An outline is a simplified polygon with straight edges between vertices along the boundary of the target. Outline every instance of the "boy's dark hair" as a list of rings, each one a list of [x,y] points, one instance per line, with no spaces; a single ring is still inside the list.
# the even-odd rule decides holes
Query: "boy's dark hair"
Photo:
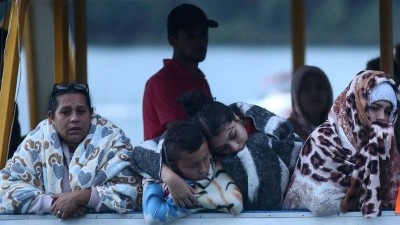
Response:
[[[228,106],[209,97],[198,91],[191,91],[181,95],[178,99],[178,103],[182,105],[193,123],[199,127],[208,141],[209,141],[220,133],[222,128],[225,124],[230,123],[235,119],[235,114],[233,109]]]
[[[191,123],[187,122],[181,122],[171,127],[167,130],[163,145],[163,162],[170,166],[176,162],[179,158],[179,154],[183,152],[190,153],[196,152],[200,147],[206,140],[203,134],[199,128],[195,125]]]

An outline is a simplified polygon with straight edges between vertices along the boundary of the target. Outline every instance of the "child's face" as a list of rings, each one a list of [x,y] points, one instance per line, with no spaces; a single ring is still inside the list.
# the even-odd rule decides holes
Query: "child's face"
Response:
[[[183,152],[179,154],[179,159],[175,162],[176,168],[179,173],[184,179],[195,180],[200,180],[206,178],[208,174],[211,162],[211,156],[208,145],[205,140],[197,151],[193,153],[189,153]]]
[[[226,155],[234,153],[237,153],[243,149],[248,138],[248,135],[244,126],[238,121],[235,120],[231,122],[224,125],[221,130],[222,130],[217,136],[213,137],[210,141],[210,147],[212,151],[221,155]]]

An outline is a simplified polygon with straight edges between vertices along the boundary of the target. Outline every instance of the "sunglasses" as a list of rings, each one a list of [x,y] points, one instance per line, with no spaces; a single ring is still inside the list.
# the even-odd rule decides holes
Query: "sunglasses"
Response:
[[[52,95],[52,99],[57,93],[69,90],[73,90],[82,92],[89,93],[89,88],[87,84],[83,83],[58,83],[53,86]]]

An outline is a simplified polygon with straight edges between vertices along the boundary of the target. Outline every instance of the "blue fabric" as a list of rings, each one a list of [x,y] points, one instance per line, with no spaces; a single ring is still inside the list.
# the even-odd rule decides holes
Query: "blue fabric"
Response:
[[[143,200],[142,204],[143,208],[143,212],[146,223],[154,225],[159,224],[164,224],[192,214],[193,212],[189,209],[178,207],[174,205],[173,200],[169,195],[165,196],[162,185],[157,183],[152,182],[148,182],[144,184]]]

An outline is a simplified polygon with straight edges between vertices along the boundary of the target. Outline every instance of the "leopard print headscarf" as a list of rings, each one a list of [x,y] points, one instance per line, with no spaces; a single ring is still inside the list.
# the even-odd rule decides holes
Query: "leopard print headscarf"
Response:
[[[334,103],[328,116],[328,121],[314,130],[307,140],[302,149],[285,199],[284,208],[300,208],[304,207],[319,214],[328,214],[324,210],[334,213],[338,212],[343,198],[358,198],[357,208],[360,208],[365,217],[373,217],[380,216],[382,207],[393,208],[392,202],[395,196],[399,175],[400,163],[400,156],[396,146],[393,130],[393,124],[397,117],[398,109],[394,112],[393,119],[387,123],[379,121],[371,123],[368,114],[368,105],[369,93],[374,87],[383,82],[387,82],[393,86],[398,103],[400,98],[399,92],[390,76],[378,71],[365,70],[357,74],[349,85],[339,96]],[[352,183],[357,187],[357,194],[353,193],[349,196],[348,190]]]

